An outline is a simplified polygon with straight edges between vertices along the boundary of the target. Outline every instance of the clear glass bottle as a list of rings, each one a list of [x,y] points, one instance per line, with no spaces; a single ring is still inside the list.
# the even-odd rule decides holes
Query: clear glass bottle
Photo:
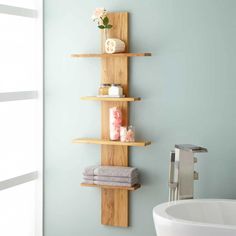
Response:
[[[109,29],[106,28],[101,30],[102,35],[100,36],[102,36],[101,39],[101,51],[102,53],[106,53],[105,47],[105,43],[106,41],[109,37]]]
[[[120,141],[122,142],[126,142],[127,128],[126,126],[121,126],[120,129]]]
[[[134,126],[131,125],[129,126],[128,127],[126,135],[126,142],[134,142],[135,140],[135,130]]]
[[[134,126],[130,125],[129,127],[128,125],[128,128],[124,126],[121,126],[120,129],[120,141],[123,142],[134,142],[135,140],[135,130]]]

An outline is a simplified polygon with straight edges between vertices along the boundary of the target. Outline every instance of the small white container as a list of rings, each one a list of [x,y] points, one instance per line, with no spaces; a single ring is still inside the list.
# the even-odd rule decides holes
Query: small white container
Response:
[[[120,84],[112,84],[108,91],[108,95],[112,97],[123,97],[123,89]]]

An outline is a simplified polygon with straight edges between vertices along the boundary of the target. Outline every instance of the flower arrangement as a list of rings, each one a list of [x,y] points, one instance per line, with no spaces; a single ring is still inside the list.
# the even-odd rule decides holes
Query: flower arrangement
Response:
[[[92,16],[92,20],[96,22],[97,22],[99,30],[100,29],[111,29],[113,25],[109,24],[109,18],[107,17],[107,13],[106,9],[101,7],[102,8],[96,8]]]

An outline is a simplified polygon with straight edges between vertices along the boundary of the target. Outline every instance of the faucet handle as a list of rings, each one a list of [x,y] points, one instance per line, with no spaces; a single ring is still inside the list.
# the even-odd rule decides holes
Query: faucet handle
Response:
[[[175,148],[187,151],[190,151],[194,153],[208,152],[208,150],[206,148],[190,144],[177,144],[176,143]]]

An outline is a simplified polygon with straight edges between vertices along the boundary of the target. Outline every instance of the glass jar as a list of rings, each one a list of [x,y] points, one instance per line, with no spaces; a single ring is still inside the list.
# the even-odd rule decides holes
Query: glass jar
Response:
[[[108,96],[108,92],[110,87],[111,87],[111,84],[101,84],[99,88],[99,94],[98,92],[99,96]]]
[[[135,140],[135,130],[134,126],[131,125],[129,126],[128,127],[126,135],[126,142],[134,142]]]
[[[122,142],[126,142],[127,128],[128,127],[122,126],[120,128],[120,141]]]
[[[109,96],[114,97],[123,97],[123,87],[122,89],[121,84],[112,84],[111,87],[110,87],[108,92]]]
[[[109,34],[110,30],[106,28],[104,29],[102,29],[101,32],[102,33],[101,36],[101,51],[102,53],[106,53],[105,47],[105,43],[108,38],[109,38]]]
[[[121,126],[120,129],[120,141],[123,142],[134,142],[135,140],[135,130],[134,126],[130,126],[126,127],[125,126]]]

